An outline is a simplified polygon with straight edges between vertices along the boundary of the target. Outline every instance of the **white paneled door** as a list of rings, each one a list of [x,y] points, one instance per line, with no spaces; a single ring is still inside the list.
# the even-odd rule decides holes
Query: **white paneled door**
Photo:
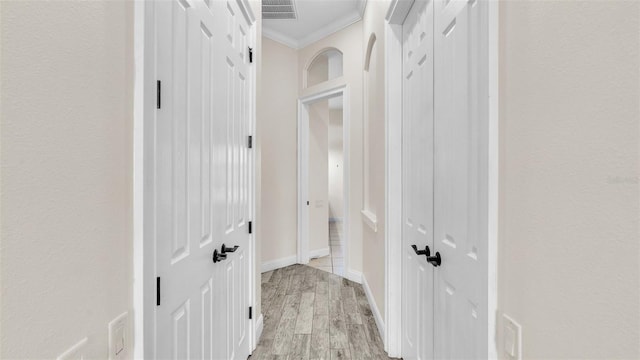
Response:
[[[433,248],[433,147],[433,123],[434,119],[433,98],[433,5],[431,1],[416,1],[405,21],[403,28],[403,159],[403,216],[403,275],[402,312],[404,328],[402,346],[404,359],[428,359],[432,357],[433,341],[432,329],[433,319],[433,303],[432,288],[434,267],[426,261],[425,247]]]
[[[159,289],[155,314],[155,359],[246,359],[250,353],[251,238],[250,225],[252,210],[253,159],[247,138],[252,134],[254,105],[252,71],[249,59],[251,26],[237,1],[171,0],[155,2],[156,52],[156,74],[159,87],[156,114],[153,151],[155,265]],[[214,251],[219,254],[214,263]],[[223,253],[223,245],[229,250]]]
[[[416,0],[403,25],[403,294],[403,330],[402,353],[404,359],[486,359],[488,348],[487,280],[488,168],[488,88],[488,3],[484,0]]]
[[[488,223],[488,106],[489,102],[488,53],[488,0],[434,0],[435,15],[434,40],[435,50],[435,124],[434,249],[442,254],[442,266],[435,269],[434,356],[438,359],[468,359],[487,358],[488,334],[487,315]]]

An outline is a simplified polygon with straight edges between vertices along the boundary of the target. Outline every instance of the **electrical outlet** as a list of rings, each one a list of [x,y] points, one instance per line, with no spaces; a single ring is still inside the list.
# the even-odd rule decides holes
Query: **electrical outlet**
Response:
[[[88,342],[88,338],[85,338],[80,341],[74,345],[62,354],[57,357],[56,360],[85,360],[85,347]]]
[[[503,338],[503,352],[507,359],[514,360],[520,360],[521,358],[522,335],[521,326],[517,322],[507,315],[503,314],[502,328],[503,328],[502,334]]]
[[[109,360],[116,360],[125,359],[128,351],[128,312],[124,312],[109,323]]]

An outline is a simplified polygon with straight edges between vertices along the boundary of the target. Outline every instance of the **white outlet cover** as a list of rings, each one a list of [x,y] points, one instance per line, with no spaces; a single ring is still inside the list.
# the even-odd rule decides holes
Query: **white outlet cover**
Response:
[[[128,351],[128,325],[128,312],[124,312],[109,323],[109,360],[114,360],[125,359]]]
[[[507,359],[514,360],[520,360],[522,355],[522,335],[521,326],[513,319],[507,315],[503,313],[503,352]]]
[[[85,360],[85,355],[84,353],[86,344],[88,343],[88,339],[89,338],[85,337],[77,343],[56,358],[56,360]]]

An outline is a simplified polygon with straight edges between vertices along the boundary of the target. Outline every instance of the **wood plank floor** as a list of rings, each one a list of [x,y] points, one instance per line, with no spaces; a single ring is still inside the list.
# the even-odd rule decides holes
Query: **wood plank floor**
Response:
[[[294,265],[262,274],[262,310],[264,317],[264,328],[259,344],[250,359],[255,360],[267,359],[271,360],[296,359],[322,360],[339,359],[391,359],[386,356],[377,327],[362,286],[336,275],[304,265]]]

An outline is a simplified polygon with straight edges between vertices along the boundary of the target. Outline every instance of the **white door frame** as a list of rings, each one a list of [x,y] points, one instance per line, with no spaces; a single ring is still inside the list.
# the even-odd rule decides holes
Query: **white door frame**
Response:
[[[309,199],[309,168],[308,164],[309,150],[309,106],[313,103],[333,97],[342,95],[343,99],[343,203],[343,231],[345,243],[343,247],[344,255],[344,277],[348,277],[349,239],[350,218],[349,213],[349,167],[350,103],[349,90],[347,84],[342,84],[299,98],[298,103],[298,221],[297,256],[297,262],[306,265],[309,261],[309,207],[306,203]]]
[[[134,99],[133,144],[133,315],[132,323],[133,335],[133,359],[156,358],[155,350],[156,274],[155,254],[156,250],[153,219],[154,213],[150,199],[153,199],[154,188],[153,177],[148,174],[153,174],[153,141],[155,129],[156,115],[155,5],[155,0],[134,2],[134,84],[133,95]],[[249,290],[250,302],[255,309],[256,300],[255,234],[250,236],[249,263]],[[256,20],[248,0],[236,0],[241,12],[251,26],[249,37],[249,46],[256,48]],[[250,126],[255,135],[256,107],[256,68],[255,64],[250,67],[250,97],[254,106],[250,110]],[[251,195],[250,210],[251,217],[255,223],[256,166],[254,150],[250,154],[253,165],[250,182]],[[254,314],[249,329],[251,350],[255,349],[258,340],[256,335],[258,314]]]
[[[385,71],[386,89],[385,98],[386,104],[385,125],[386,141],[385,176],[386,216],[387,222],[385,239],[385,349],[391,357],[400,357],[402,353],[402,304],[401,293],[402,261],[402,123],[402,40],[402,26],[415,0],[393,0],[386,15],[385,36]],[[498,17],[499,5],[498,1],[488,1],[489,11],[489,140],[488,223],[488,292],[487,324],[489,339],[487,359],[497,359],[496,335],[497,299],[498,229],[498,169],[499,161],[498,146],[499,142],[498,91]]]

